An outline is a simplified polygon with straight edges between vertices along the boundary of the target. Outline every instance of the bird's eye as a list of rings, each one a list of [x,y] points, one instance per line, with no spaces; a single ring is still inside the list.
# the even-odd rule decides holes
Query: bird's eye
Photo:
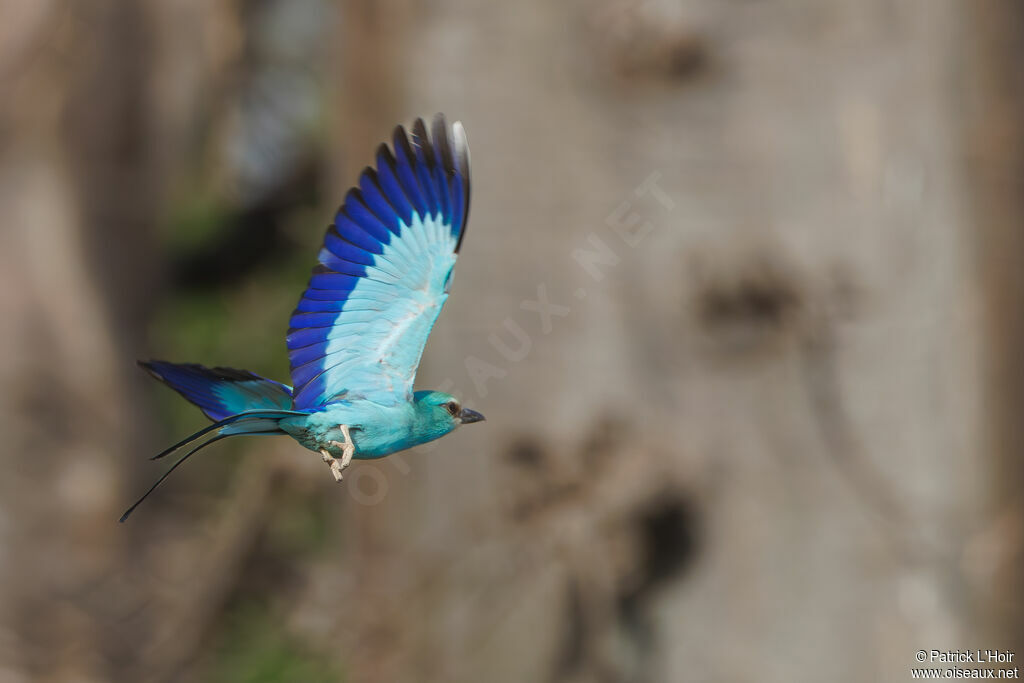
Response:
[[[456,402],[452,401],[445,404],[445,407],[451,416],[455,417],[459,414],[460,410],[459,406]]]

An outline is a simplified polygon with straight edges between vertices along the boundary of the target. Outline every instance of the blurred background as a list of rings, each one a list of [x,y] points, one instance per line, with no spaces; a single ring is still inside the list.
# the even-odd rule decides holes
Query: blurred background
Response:
[[[3,0],[0,4],[0,387],[0,683],[39,681],[510,681],[908,681],[917,649],[1002,649],[1024,655],[1021,564],[1024,421],[1024,5],[1007,1],[587,0],[486,3],[463,0]],[[166,467],[145,458],[206,424],[201,413],[136,368],[137,357],[235,366],[287,382],[284,332],[334,208],[394,125],[440,111],[465,123],[474,156],[473,210],[451,297],[427,348],[417,386],[452,391],[489,420],[409,453],[353,466],[340,488],[316,456],[287,439],[228,440],[189,462],[123,526],[116,518]]]

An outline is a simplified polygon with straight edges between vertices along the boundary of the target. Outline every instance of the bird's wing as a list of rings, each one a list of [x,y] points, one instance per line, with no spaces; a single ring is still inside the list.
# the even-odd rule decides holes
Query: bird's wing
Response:
[[[139,361],[139,365],[202,410],[211,420],[218,421],[235,414],[255,410],[287,410],[293,406],[291,388],[248,371],[222,367],[209,368],[196,364],[180,364],[154,360],[149,362]]]
[[[470,193],[469,153],[464,130],[458,121],[450,128],[440,114],[436,116],[429,136],[421,118],[415,122],[410,136],[400,125],[393,134],[393,152],[383,143],[376,154],[377,168],[364,169],[357,187],[350,190],[328,230],[309,284],[292,316],[287,338],[296,409],[310,408],[344,398],[362,397],[386,404],[410,399],[414,377],[428,336],[448,295],[451,274],[466,226]]]

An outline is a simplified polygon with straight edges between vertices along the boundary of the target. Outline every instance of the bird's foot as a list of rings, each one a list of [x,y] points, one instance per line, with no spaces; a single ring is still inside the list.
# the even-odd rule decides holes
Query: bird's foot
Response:
[[[339,460],[330,454],[326,449],[321,449],[322,460],[329,466],[332,474],[337,482],[341,482],[343,478],[342,472],[343,468]]]
[[[324,462],[328,464],[334,477],[337,482],[343,481],[343,470],[349,466],[354,455],[355,447],[347,426],[341,424],[340,429],[345,438],[345,442],[331,441],[328,444],[342,450],[342,457],[336,458],[329,453],[326,449],[322,449],[321,452]]]

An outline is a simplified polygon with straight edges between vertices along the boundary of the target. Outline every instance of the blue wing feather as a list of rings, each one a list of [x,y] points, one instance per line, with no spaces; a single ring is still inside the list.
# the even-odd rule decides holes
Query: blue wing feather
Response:
[[[361,194],[366,206],[381,223],[396,237],[401,231],[401,220],[397,211],[379,186],[376,172],[372,169],[366,169],[360,177],[360,186]]]
[[[397,175],[416,212],[422,217],[429,213],[427,200],[413,169],[414,155],[412,151],[404,128],[398,126],[395,130],[393,138],[395,166]]]
[[[352,221],[356,223],[371,237],[383,245],[389,244],[393,234],[387,227],[364,203],[362,199],[362,193],[356,188],[352,188],[349,192],[342,210]]]
[[[386,145],[382,145],[377,155],[377,182],[390,203],[395,210],[397,216],[404,224],[410,224],[413,210],[412,202],[409,195],[403,188],[395,172],[394,159]]]
[[[452,186],[452,205],[455,207],[461,207],[466,204],[465,197],[465,191],[461,177],[456,176],[453,181]],[[452,216],[452,230],[454,234],[461,235],[465,217],[462,211],[455,210]]]
[[[344,238],[339,232],[336,225],[331,225],[325,236],[323,247],[339,258],[355,263],[363,265],[372,265],[374,262],[374,252],[363,248]]]
[[[434,216],[438,211],[438,204],[435,187],[431,174],[431,169],[434,161],[432,152],[429,147],[429,142],[422,119],[418,119],[413,128],[413,146],[414,164],[413,169],[419,181],[419,186],[424,192],[427,213]]]
[[[447,297],[447,288],[465,227],[469,198],[468,149],[460,123],[450,128],[439,115],[429,136],[423,120],[417,120],[409,136],[401,126],[394,131],[393,151],[383,144],[376,154],[377,168],[363,171],[357,187],[349,191],[326,237],[308,286],[291,319],[287,338],[296,409],[313,409],[347,392],[383,403],[409,400],[417,366],[430,331]]]
[[[195,364],[179,364],[156,360],[145,362],[140,360],[139,365],[201,409],[212,420],[219,421],[238,413],[256,410],[289,410],[292,406],[292,388],[247,371],[221,367],[209,368]]]
[[[322,247],[318,257],[318,262],[331,270],[342,274],[359,277],[367,275],[366,265],[353,262],[339,257],[325,247]]]
[[[335,217],[333,226],[341,237],[360,249],[375,255],[381,254],[383,250],[383,245],[380,239],[372,235],[346,211],[347,206],[342,206]]]

